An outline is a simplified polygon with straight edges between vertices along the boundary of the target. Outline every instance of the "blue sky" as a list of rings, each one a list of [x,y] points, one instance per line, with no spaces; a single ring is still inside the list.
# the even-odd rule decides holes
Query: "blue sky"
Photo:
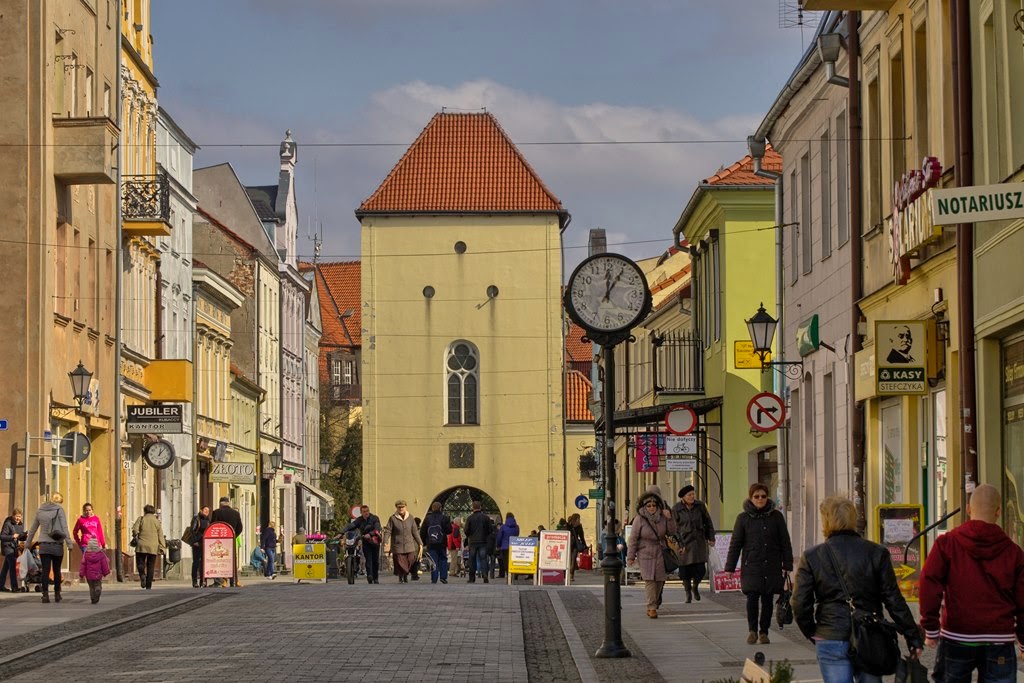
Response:
[[[810,14],[808,27],[781,27],[779,0],[247,0],[151,0],[155,71],[160,82],[159,102],[201,147],[195,167],[229,161],[246,184],[276,184],[279,142],[288,128],[299,146],[298,185],[301,255],[312,256],[308,231],[321,224],[324,237],[322,260],[347,260],[359,258],[359,225],[352,212],[376,187],[429,120],[440,109],[491,111],[544,181],[574,217],[565,239],[567,269],[583,258],[589,228],[606,228],[611,249],[638,258],[657,254],[671,244],[671,229],[700,179],[745,155],[744,139],[763,118],[810,39],[818,15]],[[598,145],[527,143],[688,140],[693,144]],[[331,143],[374,143],[370,146],[335,146]]]

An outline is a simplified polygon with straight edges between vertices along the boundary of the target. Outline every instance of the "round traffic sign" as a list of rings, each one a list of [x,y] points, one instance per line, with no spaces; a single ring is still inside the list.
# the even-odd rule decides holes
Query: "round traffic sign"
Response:
[[[589,498],[585,495],[581,494],[575,498],[575,504],[578,509],[582,510],[586,509],[589,505]]]
[[[763,392],[754,396],[747,405],[747,415],[748,421],[752,428],[761,432],[769,432],[779,428],[786,419],[786,410],[784,401],[778,396],[770,392]]]
[[[360,514],[361,506],[359,505],[354,505],[350,510],[350,517],[353,519],[357,518]]]
[[[665,423],[669,432],[676,435],[685,435],[690,433],[696,428],[698,420],[696,414],[692,408],[686,405],[677,405],[671,407],[667,412],[665,416]]]

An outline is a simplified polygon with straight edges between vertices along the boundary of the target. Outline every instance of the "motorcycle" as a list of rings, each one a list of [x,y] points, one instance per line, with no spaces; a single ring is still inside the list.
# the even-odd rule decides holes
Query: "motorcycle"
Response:
[[[356,576],[359,570],[361,562],[361,544],[360,531],[357,529],[351,529],[345,533],[344,537],[345,565],[345,574],[349,585],[354,584]]]

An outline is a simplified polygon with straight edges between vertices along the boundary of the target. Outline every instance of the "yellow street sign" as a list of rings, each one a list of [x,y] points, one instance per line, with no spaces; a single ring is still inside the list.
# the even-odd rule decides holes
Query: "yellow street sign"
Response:
[[[302,580],[326,581],[326,547],[324,543],[312,543],[308,544],[293,544],[294,561],[293,566],[293,578],[296,583]]]
[[[743,341],[737,339],[734,343],[734,369],[762,369],[762,364],[761,360],[754,352],[753,342],[749,340]],[[769,352],[765,357],[766,363],[771,361],[771,355]]]

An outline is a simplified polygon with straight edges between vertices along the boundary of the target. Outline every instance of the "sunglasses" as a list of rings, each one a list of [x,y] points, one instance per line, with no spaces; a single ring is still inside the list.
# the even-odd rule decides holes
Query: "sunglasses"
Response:
[[[655,502],[650,502],[645,504],[645,507],[658,507],[658,504]]]
[[[754,494],[751,499],[766,499],[769,497],[765,494]]]

